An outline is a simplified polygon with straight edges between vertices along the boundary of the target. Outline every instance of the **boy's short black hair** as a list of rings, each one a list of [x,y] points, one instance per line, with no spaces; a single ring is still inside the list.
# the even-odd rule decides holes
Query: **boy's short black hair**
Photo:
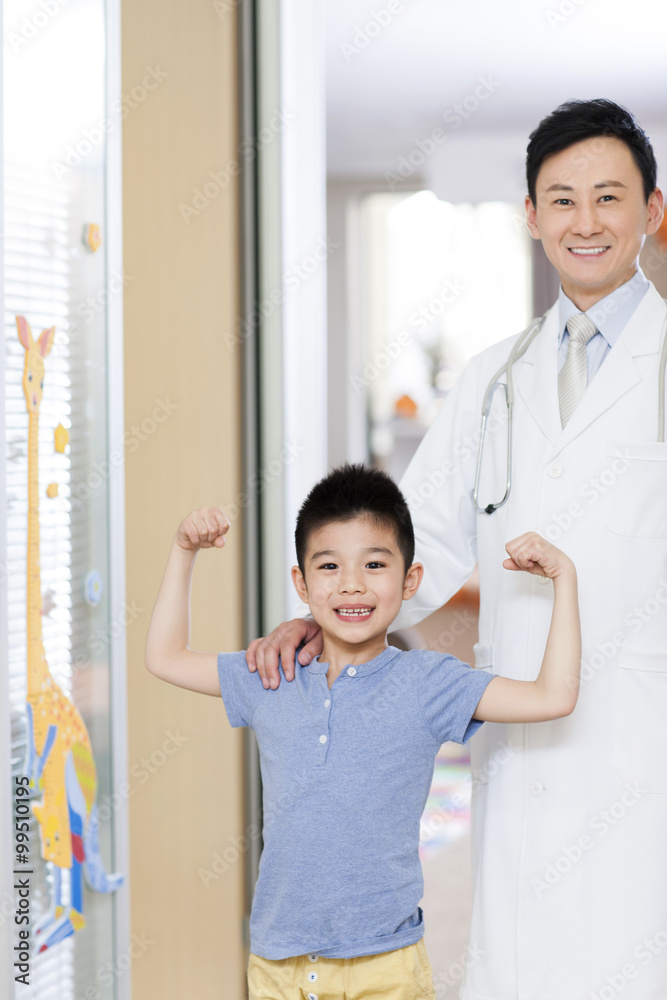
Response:
[[[598,136],[615,137],[621,140],[627,145],[642,176],[646,202],[657,185],[657,165],[651,142],[632,114],[625,108],[607,99],[589,100],[572,100],[563,104],[542,120],[529,137],[526,160],[526,172],[528,193],[532,203],[536,207],[536,181],[540,168],[546,158],[584,140]]]
[[[380,524],[391,526],[394,530],[399,548],[404,560],[406,574],[413,561],[415,545],[412,521],[405,498],[392,478],[382,470],[359,463],[354,464],[347,463],[334,469],[313,487],[300,508],[296,523],[295,540],[298,565],[303,574],[308,542],[312,533],[327,524],[338,521],[343,522],[365,514]]]

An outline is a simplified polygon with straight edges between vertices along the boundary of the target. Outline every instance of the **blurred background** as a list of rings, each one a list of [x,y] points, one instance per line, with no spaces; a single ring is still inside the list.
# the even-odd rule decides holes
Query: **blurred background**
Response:
[[[342,460],[374,462],[399,479],[468,358],[520,329],[555,301],[559,282],[524,223],[524,158],[528,135],[544,115],[569,98],[608,97],[630,108],[653,139],[662,184],[667,156],[666,7],[658,0],[471,0],[310,0],[133,0],[4,0],[3,13],[2,289],[4,321],[0,541],[0,980],[3,996],[61,1000],[242,999],[248,945],[247,918],[261,847],[261,791],[254,739],[227,726],[221,703],[161,684],[143,667],[144,636],[178,521],[198,505],[220,504],[233,523],[224,555],[202,554],[192,584],[192,646],[201,650],[237,649],[302,610],[289,583],[295,510],[314,481]],[[106,869],[124,874],[123,887],[109,895],[84,891],[85,928],[33,959],[29,989],[13,982],[12,782],[23,771],[27,742],[26,639],[28,420],[21,382],[25,354],[16,334],[16,314],[26,315],[35,335],[55,324],[55,345],[46,362],[39,445],[42,632],[49,670],[86,722],[96,759],[101,851]],[[456,997],[463,973],[470,906],[469,807],[473,776],[466,750],[450,744],[441,750],[422,827],[427,939],[439,999]],[[475,574],[448,605],[393,641],[452,653],[469,662],[478,631]],[[55,873],[40,857],[38,830],[31,821],[32,921],[41,919],[53,903]],[[648,239],[640,260],[647,275],[667,296],[667,236]],[[64,901],[72,889],[63,872]]]

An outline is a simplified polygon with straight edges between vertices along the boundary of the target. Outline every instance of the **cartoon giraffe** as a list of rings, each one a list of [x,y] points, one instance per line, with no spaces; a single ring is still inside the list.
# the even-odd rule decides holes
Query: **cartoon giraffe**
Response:
[[[101,892],[113,892],[124,881],[121,874],[105,874],[99,852],[97,809],[95,803],[97,777],[90,739],[82,718],[75,706],[56,683],[49,670],[43,645],[41,620],[42,606],[40,566],[39,482],[38,464],[39,416],[44,380],[44,360],[52,348],[56,327],[44,330],[36,342],[25,317],[17,316],[18,336],[26,352],[23,385],[29,417],[28,454],[27,619],[27,663],[28,673],[27,698],[28,746],[25,772],[44,798],[32,807],[39,824],[43,859],[53,863],[54,889],[50,910],[35,928],[39,953],[86,926],[83,911],[83,867],[90,887]],[[67,906],[62,904],[61,869],[70,869],[70,897]]]

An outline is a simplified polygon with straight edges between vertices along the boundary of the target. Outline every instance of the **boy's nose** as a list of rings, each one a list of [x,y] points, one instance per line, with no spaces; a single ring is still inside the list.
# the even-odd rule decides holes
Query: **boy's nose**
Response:
[[[346,577],[341,579],[339,587],[339,593],[356,593],[363,592],[364,588],[363,581],[359,578],[353,575],[349,575]]]

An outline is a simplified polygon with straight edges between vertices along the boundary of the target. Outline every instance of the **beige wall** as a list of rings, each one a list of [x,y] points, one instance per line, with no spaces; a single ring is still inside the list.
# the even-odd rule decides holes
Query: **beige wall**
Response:
[[[133,1000],[237,999],[244,995],[244,954],[242,941],[243,857],[206,888],[198,874],[242,834],[242,738],[228,727],[221,700],[179,690],[147,674],[143,658],[146,630],[173,534],[180,520],[195,507],[229,503],[240,490],[240,358],[226,347],[223,334],[234,329],[238,305],[237,186],[233,181],[186,224],[178,207],[192,202],[193,192],[234,159],[237,146],[235,5],[185,0],[133,0],[122,5],[122,90],[135,102],[123,125],[126,431],[136,444],[126,460],[127,601],[142,610],[127,629],[132,931],[152,942],[132,963]],[[241,526],[235,522],[224,551],[200,552],[193,577],[192,648],[210,650],[241,648]],[[151,415],[161,400],[167,405],[153,423]]]

